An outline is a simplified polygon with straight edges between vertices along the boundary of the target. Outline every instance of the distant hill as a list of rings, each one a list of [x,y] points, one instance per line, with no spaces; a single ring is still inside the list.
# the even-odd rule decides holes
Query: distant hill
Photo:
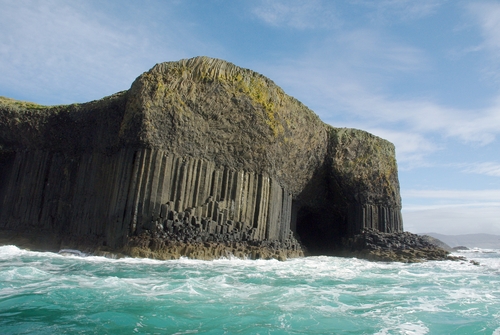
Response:
[[[453,235],[447,235],[435,233],[427,233],[421,235],[428,235],[432,237],[436,238],[442,241],[452,247],[465,246],[469,248],[473,248],[496,249],[500,249],[500,235],[484,234],[475,234]]]

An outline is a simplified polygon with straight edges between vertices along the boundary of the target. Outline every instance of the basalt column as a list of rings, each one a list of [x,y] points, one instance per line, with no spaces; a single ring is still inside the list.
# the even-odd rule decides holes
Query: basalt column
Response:
[[[395,153],[394,144],[361,130],[332,128],[330,132],[330,148],[331,152],[329,161],[330,183],[331,192],[336,195],[337,202],[343,204],[344,210],[346,230],[349,235],[357,234],[366,227],[384,232],[403,232],[403,225],[401,211],[401,202]]]
[[[179,157],[160,150],[142,149],[137,151],[124,149],[112,155],[91,153],[76,157],[67,157],[63,154],[40,151],[11,153],[2,157],[2,192],[0,218],[1,228],[12,229],[32,229],[51,230],[56,234],[61,234],[71,238],[105,242],[109,246],[118,246],[126,242],[126,238],[146,229],[156,222],[164,223],[178,213],[191,216],[194,223],[205,222],[205,230],[224,230],[247,231],[249,240],[284,240],[290,235],[291,195],[269,176],[252,172],[238,171],[216,166],[213,162],[201,159]]]
[[[164,227],[178,219],[180,213],[184,219],[187,215],[195,225],[203,225],[203,229],[210,232],[224,229],[249,231],[253,240],[284,240],[290,235],[291,195],[269,176],[252,172],[239,171],[217,166],[212,162],[202,159],[175,156],[162,150],[143,149],[136,152],[135,159],[127,202],[129,206],[124,219],[126,224],[130,224],[130,234],[133,235],[145,230],[150,230],[158,224]]]
[[[110,155],[99,153],[88,153],[77,156],[69,156],[59,152],[35,151],[16,152],[8,154],[9,160],[3,164],[2,196],[0,200],[0,228],[15,230],[30,230],[49,231],[55,235],[77,240],[86,240],[90,244],[102,243],[110,245],[119,245],[123,240],[123,216],[125,211],[135,151],[124,149]]]

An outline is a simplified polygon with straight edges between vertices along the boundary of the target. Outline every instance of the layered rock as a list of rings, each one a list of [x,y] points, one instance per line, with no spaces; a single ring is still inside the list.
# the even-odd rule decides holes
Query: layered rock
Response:
[[[394,148],[391,143],[360,130],[335,128],[325,124],[310,110],[263,76],[221,60],[198,56],[192,59],[159,64],[137,78],[129,90],[91,103],[48,107],[5,99],[0,100],[0,228],[14,232],[45,231],[57,236],[64,247],[82,246],[122,251],[142,256],[168,258],[184,255],[205,259],[220,256],[223,250],[249,257],[272,257],[281,258],[299,256],[307,249],[311,254],[329,253],[340,245],[342,238],[356,234],[366,227],[385,232],[402,232],[401,205]]]

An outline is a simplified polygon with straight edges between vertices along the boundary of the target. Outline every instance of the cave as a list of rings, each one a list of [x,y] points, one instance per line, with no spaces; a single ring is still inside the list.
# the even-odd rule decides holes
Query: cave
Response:
[[[336,247],[342,236],[341,232],[337,230],[333,223],[332,218],[323,211],[308,207],[301,207],[296,213],[295,232],[298,236],[302,244],[306,249],[306,254],[309,256],[330,255],[334,254]]]
[[[0,153],[0,171],[2,171],[0,174],[0,209],[1,209],[3,201],[5,194],[3,193],[7,192],[7,185],[10,180],[11,176],[10,176],[12,168],[14,164],[15,156],[15,152],[6,152],[4,153]]]

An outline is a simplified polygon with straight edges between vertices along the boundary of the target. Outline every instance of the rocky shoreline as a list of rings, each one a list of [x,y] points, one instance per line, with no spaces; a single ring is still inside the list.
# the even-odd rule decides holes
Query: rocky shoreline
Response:
[[[186,257],[194,259],[207,260],[236,257],[242,259],[276,259],[282,261],[292,258],[304,257],[304,254],[300,247],[296,249],[285,249],[271,243],[264,243],[260,241],[238,242],[177,242],[167,241],[146,236],[141,236],[131,239],[130,243],[122,250],[123,254],[133,257],[141,257],[158,259],[162,260],[177,259],[181,257]]]
[[[230,233],[218,234],[206,234],[199,232],[199,236],[194,236],[196,232],[186,227],[186,230],[169,233],[145,230],[139,235],[130,237],[122,248],[112,248],[102,245],[101,241],[83,237],[79,239],[56,236],[48,232],[32,230],[21,234],[17,231],[1,230],[0,245],[14,245],[25,250],[56,252],[63,250],[77,250],[87,255],[100,256],[111,258],[133,257],[138,258],[148,258],[162,260],[178,259],[182,257],[204,260],[210,260],[235,257],[242,259],[276,259],[282,261],[291,258],[305,257],[301,244],[292,237],[284,241],[261,241],[254,239],[235,240]]]
[[[407,232],[385,233],[371,229],[364,229],[362,232],[354,236],[343,240],[343,245],[340,252],[341,256],[349,256],[371,260],[378,261],[413,263],[425,261],[444,260],[466,260],[463,257],[451,255],[450,251],[446,250],[427,237]]]
[[[40,232],[33,232],[21,235],[15,232],[3,231],[0,240],[0,245],[15,245],[21,248],[32,250],[57,252],[63,249],[77,249],[88,255],[102,256],[112,258],[131,257],[164,260],[178,259],[184,256],[192,259],[209,260],[234,257],[242,259],[276,259],[282,261],[292,258],[309,256],[306,249],[292,236],[285,242],[276,241],[240,240],[236,241],[227,234],[214,234],[195,236],[198,232],[187,230],[170,234],[163,231],[146,230],[139,235],[131,237],[124,247],[119,249],[113,249],[86,241],[70,241],[62,239]],[[342,242],[330,256],[351,257],[373,261],[414,263],[428,261],[442,261],[446,260],[467,261],[464,257],[454,256],[448,251],[436,244],[434,239],[408,232],[384,233],[371,229],[366,229],[351,238],[345,238]]]

